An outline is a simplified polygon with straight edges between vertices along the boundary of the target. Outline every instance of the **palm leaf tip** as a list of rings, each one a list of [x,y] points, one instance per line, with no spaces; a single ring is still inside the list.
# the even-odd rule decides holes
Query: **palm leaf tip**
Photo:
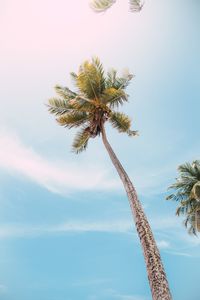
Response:
[[[131,12],[140,12],[142,9],[144,5],[144,4],[145,3],[140,0],[131,0],[129,1],[130,5],[130,8]]]
[[[138,135],[138,131],[135,131],[130,129],[131,125],[131,120],[126,114],[118,112],[113,112],[109,114],[111,115],[110,116],[109,120],[112,126],[118,130],[121,134],[121,132],[129,134],[127,135],[129,136],[134,136]]]
[[[57,98],[51,98],[47,101],[49,102],[47,106],[50,113],[53,114],[58,115],[62,115],[68,112],[72,109],[71,105],[65,100]]]
[[[90,6],[94,11],[99,13],[104,12],[112,6],[116,1],[117,0],[94,0],[90,2]]]
[[[85,129],[85,127],[77,133],[74,139],[74,141],[72,145],[72,151],[76,153],[77,154],[78,154],[83,151],[86,150],[90,136],[90,133],[87,127]]]
[[[127,132],[128,136],[132,137],[135,136],[139,136],[139,131],[135,130],[137,131],[133,130],[128,130]]]

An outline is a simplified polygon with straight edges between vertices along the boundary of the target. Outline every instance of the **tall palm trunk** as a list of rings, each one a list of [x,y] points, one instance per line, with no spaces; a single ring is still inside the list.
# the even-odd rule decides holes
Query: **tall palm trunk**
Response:
[[[129,201],[131,209],[143,250],[148,276],[149,281],[151,289],[152,295],[153,300],[171,300],[172,298],[170,292],[168,283],[164,269],[161,259],[160,254],[158,249],[146,216],[138,199],[136,191],[133,185],[124,169],[116,156],[109,143],[106,136],[104,126],[102,123],[101,129],[102,135],[102,139],[106,149],[122,181],[126,191]]]

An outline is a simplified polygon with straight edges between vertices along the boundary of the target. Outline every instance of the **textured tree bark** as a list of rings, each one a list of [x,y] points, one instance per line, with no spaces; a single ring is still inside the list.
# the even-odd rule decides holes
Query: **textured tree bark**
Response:
[[[147,271],[150,286],[153,300],[171,300],[172,298],[169,287],[166,275],[161,259],[160,254],[158,249],[146,216],[140,203],[135,189],[127,174],[116,156],[109,143],[106,136],[104,125],[101,126],[102,139],[106,149],[122,181],[126,191],[129,201],[131,209],[143,250]]]

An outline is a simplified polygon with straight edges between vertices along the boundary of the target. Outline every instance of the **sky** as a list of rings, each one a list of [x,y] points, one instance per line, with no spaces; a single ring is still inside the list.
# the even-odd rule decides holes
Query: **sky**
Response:
[[[177,166],[184,162],[199,159],[199,97],[200,65],[199,18],[200,4],[198,0],[147,0],[141,13],[132,14],[129,10],[127,1],[118,0],[106,13],[96,14],[92,11],[87,0],[17,0],[0,0],[0,106],[0,206],[0,300],[147,300],[151,298],[142,251],[133,222],[127,198],[117,174],[99,137],[91,141],[87,151],[77,156],[70,150],[75,131],[69,131],[57,125],[53,117],[48,113],[46,105],[49,98],[55,96],[54,85],[59,84],[73,88],[69,73],[75,71],[84,60],[98,55],[106,70],[115,68],[121,72],[128,68],[135,76],[128,89],[129,101],[121,110],[130,115],[133,122],[133,129],[139,131],[140,135],[132,139],[116,132],[107,125],[106,129],[109,141],[137,189],[141,201],[150,223],[160,250],[174,300],[198,300],[200,292],[199,282],[200,272],[200,239],[189,235],[183,225],[183,220],[175,216],[177,204],[165,200],[168,186],[173,183],[177,175]]]

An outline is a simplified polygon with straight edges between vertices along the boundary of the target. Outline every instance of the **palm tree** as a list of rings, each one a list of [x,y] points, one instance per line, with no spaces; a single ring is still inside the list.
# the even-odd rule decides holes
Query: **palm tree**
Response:
[[[125,133],[132,137],[137,135],[137,131],[131,130],[131,119],[126,115],[118,111],[118,107],[128,101],[128,96],[125,90],[133,76],[128,72],[119,78],[115,69],[108,72],[106,77],[103,67],[98,58],[93,58],[92,61],[86,61],[80,66],[78,74],[70,73],[78,90],[75,92],[66,87],[58,86],[58,84],[55,88],[59,98],[53,98],[49,100],[49,112],[57,116],[57,122],[64,127],[69,128],[80,127],[80,131],[76,135],[72,147],[74,152],[79,153],[87,148],[89,139],[101,136],[104,145],[122,181],[127,194],[134,219],[143,250],[145,260],[152,294],[154,300],[170,300],[171,297],[166,276],[158,249],[149,224],[142,207],[138,199],[135,188],[111,147],[107,139],[105,128],[106,121],[121,133]]]
[[[179,205],[176,211],[177,216],[183,215],[186,216],[184,222],[185,226],[189,228],[188,232],[195,234],[200,231],[200,161],[197,160],[191,163],[193,164],[187,163],[183,164],[178,167],[179,175],[178,179],[176,177],[176,182],[169,187],[169,189],[173,189],[175,192],[169,195],[166,199],[169,200],[173,200],[179,202]]]
[[[92,0],[90,4],[90,5],[95,12],[103,12],[110,8],[116,1],[117,0]],[[142,8],[144,4],[145,3],[140,0],[129,0],[130,8],[131,11],[133,12],[137,12],[141,11]]]

